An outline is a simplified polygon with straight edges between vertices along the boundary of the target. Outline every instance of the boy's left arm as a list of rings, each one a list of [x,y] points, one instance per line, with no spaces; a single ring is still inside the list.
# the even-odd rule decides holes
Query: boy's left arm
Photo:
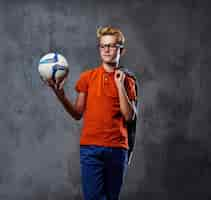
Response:
[[[127,88],[125,87],[125,83],[126,77],[125,73],[119,70],[116,70],[115,73],[115,82],[118,90],[120,105],[120,109],[126,121],[129,121],[133,119],[136,113],[136,110],[135,101],[130,98],[129,99]],[[135,89],[135,86],[134,87]]]

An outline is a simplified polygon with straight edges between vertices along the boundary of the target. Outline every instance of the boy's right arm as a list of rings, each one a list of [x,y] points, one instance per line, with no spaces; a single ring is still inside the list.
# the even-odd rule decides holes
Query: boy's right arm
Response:
[[[86,103],[86,93],[80,92],[76,98],[75,104],[74,104],[69,100],[65,94],[64,87],[63,89],[64,82],[59,84],[56,83],[51,80],[50,79],[47,83],[53,90],[55,94],[62,104],[67,112],[75,119],[78,120],[80,120],[82,116],[85,109]]]

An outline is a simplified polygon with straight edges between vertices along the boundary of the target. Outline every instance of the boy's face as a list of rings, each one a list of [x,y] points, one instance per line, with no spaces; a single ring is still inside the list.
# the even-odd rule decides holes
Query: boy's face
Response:
[[[100,56],[103,63],[110,64],[112,64],[117,63],[120,55],[120,47],[118,45],[117,41],[117,37],[113,35],[105,35],[100,38],[99,45]]]

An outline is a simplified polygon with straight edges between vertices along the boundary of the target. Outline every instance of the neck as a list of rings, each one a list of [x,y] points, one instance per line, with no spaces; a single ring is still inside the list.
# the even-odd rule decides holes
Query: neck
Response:
[[[102,64],[104,68],[107,72],[113,72],[117,67],[118,69],[117,63],[102,63]]]

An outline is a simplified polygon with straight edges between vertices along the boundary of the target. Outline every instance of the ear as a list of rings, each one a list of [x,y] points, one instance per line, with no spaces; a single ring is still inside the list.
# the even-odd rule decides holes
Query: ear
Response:
[[[120,51],[120,55],[123,56],[125,54],[126,50],[125,48],[121,48]]]

